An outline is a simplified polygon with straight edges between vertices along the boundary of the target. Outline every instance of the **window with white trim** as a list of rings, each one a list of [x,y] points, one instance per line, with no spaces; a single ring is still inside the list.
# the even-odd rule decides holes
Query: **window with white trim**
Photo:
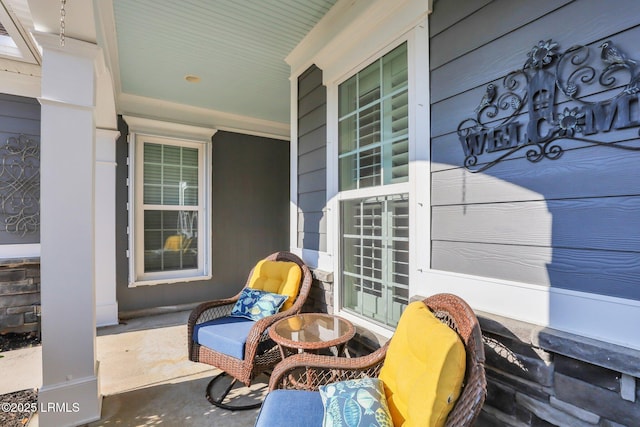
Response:
[[[208,159],[211,143],[154,136],[143,134],[135,134],[132,160],[130,164],[133,180],[133,204],[131,238],[132,246],[132,285],[164,283],[192,280],[201,280],[209,277],[209,244],[208,197],[210,184]]]
[[[340,230],[342,308],[388,326],[395,326],[408,301],[409,289],[409,185],[408,71],[407,44],[404,43],[355,74],[338,86],[338,175],[340,206]]]

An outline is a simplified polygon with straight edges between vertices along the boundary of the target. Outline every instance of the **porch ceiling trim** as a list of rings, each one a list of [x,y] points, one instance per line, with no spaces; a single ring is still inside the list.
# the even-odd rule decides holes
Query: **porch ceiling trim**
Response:
[[[271,138],[288,141],[290,137],[289,124],[264,120],[198,107],[181,104],[123,93],[118,97],[119,103],[118,111],[124,115],[139,116],[166,122],[181,123],[195,126],[215,128],[221,130]]]
[[[340,0],[318,23],[285,59],[292,69],[292,76],[297,76],[314,63],[322,69],[325,84],[337,79],[339,73],[353,68],[377,51],[383,42],[399,37],[424,20],[432,10],[433,0]],[[350,55],[357,46],[362,55],[357,56]]]

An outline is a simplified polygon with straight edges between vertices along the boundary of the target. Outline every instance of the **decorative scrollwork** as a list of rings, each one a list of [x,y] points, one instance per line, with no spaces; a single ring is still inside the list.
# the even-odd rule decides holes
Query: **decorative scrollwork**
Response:
[[[543,159],[557,160],[565,152],[559,140],[572,140],[597,145],[636,151],[640,151],[640,147],[632,142],[624,143],[620,141],[603,142],[587,137],[598,133],[640,126],[640,72],[637,61],[630,58],[610,40],[599,45],[600,55],[593,55],[589,46],[574,45],[562,53],[558,51],[559,44],[552,40],[541,41],[528,52],[526,61],[522,69],[508,74],[502,81],[502,85],[493,82],[488,84],[473,117],[465,119],[458,126],[457,133],[465,155],[464,166],[471,172],[482,172],[524,148],[524,157],[535,164]],[[616,89],[620,90],[605,100],[591,101],[586,98],[587,94],[608,91],[612,94]],[[561,109],[556,110],[556,88],[569,99]],[[516,120],[522,115],[525,104],[528,109],[528,122],[520,123]],[[588,88],[594,84],[601,87]]]
[[[39,143],[24,135],[17,137],[10,137],[0,149],[0,155],[2,159],[0,166],[0,213],[4,218],[4,232],[23,236],[29,233],[35,233],[39,231],[40,221],[40,147]]]

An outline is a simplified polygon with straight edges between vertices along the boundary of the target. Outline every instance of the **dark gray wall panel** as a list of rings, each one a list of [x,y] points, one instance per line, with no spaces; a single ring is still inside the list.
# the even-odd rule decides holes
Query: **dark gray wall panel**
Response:
[[[319,170],[326,170],[326,150],[323,146],[323,148],[319,149],[300,155],[299,158],[298,169],[300,174],[303,174]]]
[[[300,135],[298,139],[299,149],[298,154],[301,155],[308,153],[308,152],[320,149],[326,150],[326,125],[323,125],[303,135]]]
[[[491,81],[485,82],[480,86],[468,90],[433,104],[431,109],[432,125],[432,137],[441,136],[455,131],[459,123],[474,114],[474,109],[478,104],[486,90],[486,84],[491,83],[502,89],[503,78],[508,72],[515,71],[523,66],[527,58],[525,51],[517,68],[504,70],[501,76]],[[612,98],[621,91],[621,87],[628,83],[628,77],[620,75],[610,90],[605,90],[600,84],[583,85],[580,89],[581,100],[591,102],[596,102]],[[640,37],[640,26],[635,26],[615,35],[615,43],[623,52],[627,52],[632,58],[640,61],[640,52],[636,49],[637,41]],[[556,91],[558,111],[563,108],[563,104],[569,100],[561,91]],[[599,54],[602,39],[589,44],[594,54]],[[571,46],[563,40],[558,40],[561,44],[559,51],[563,52]],[[528,110],[526,103],[520,117],[527,118]],[[488,125],[493,122],[491,120],[487,120]],[[574,105],[570,104],[566,105],[570,107]]]
[[[326,126],[326,104],[321,106],[311,111],[307,114],[299,118],[298,123],[298,131],[299,135],[304,135],[318,128]]]
[[[636,253],[568,249],[560,248],[512,246],[470,243],[432,242],[432,259],[439,269],[467,274],[541,285],[626,298],[640,300],[640,256]]]
[[[237,293],[246,281],[250,270],[258,260],[275,251],[289,249],[289,144],[283,141],[227,132],[218,132],[213,136],[212,223],[212,280],[128,288],[127,233],[127,191],[126,182],[128,171],[126,164],[128,148],[125,137],[128,131],[126,124],[121,118],[118,126],[122,135],[116,145],[117,166],[116,173],[116,266],[117,298],[120,311],[126,311],[171,305],[185,304],[231,296]]]
[[[633,197],[615,197],[519,202],[441,206],[435,206],[432,210],[432,239],[453,242],[468,242],[501,244],[510,245],[516,243],[520,245],[544,247],[546,246],[609,250],[621,250],[637,252],[640,257],[640,227],[629,227],[640,220],[640,196]]]
[[[552,38],[567,47],[577,44],[587,44],[604,39],[620,30],[632,27],[640,24],[640,2],[633,0],[619,0],[615,2],[605,2],[598,0],[582,0],[573,2],[552,13],[530,23],[523,22],[523,26],[516,31],[498,39],[492,43],[472,51],[434,70],[431,76],[431,95],[432,103],[503,77],[507,72],[521,68],[528,52],[539,40]],[[500,25],[503,15],[493,16],[492,25]],[[442,82],[447,81],[447,85],[433,84],[438,81]],[[463,26],[455,31],[467,31]],[[432,15],[431,21],[438,19]]]
[[[458,57],[472,49],[478,48],[508,33],[518,29],[524,22],[538,18],[562,6],[572,0],[538,0],[534,2],[527,0],[495,0],[465,19],[459,21],[456,25],[464,28],[464,32],[453,29],[431,38],[431,47],[430,68],[434,69]],[[500,25],[492,25],[496,16],[502,16]]]
[[[323,86],[317,86],[316,88],[301,98],[299,98],[298,111],[298,117],[301,118],[312,111],[320,107],[325,108],[326,106],[326,88]]]
[[[298,234],[298,238],[297,243],[299,247],[308,248],[316,248],[320,246],[320,233],[314,233],[299,231]]]
[[[326,251],[326,227],[326,223],[324,219],[324,211],[326,204],[326,89],[322,82],[322,71],[313,65],[298,78],[298,220],[298,236],[297,243],[299,247],[319,251]]]
[[[326,205],[324,198],[326,197],[326,193],[324,190],[320,190],[316,192],[310,192],[301,194],[298,200],[298,205],[300,209],[304,212],[319,212],[325,209]]]
[[[596,0],[527,2],[517,1],[468,2],[463,0],[436,1],[430,20],[431,34],[431,138],[432,268],[468,274],[640,300],[640,229],[637,225],[640,211],[640,153],[572,140],[560,140],[565,151],[559,159],[532,163],[525,159],[526,150],[521,150],[482,173],[471,173],[462,168],[464,155],[455,130],[461,121],[472,116],[489,83],[501,84],[506,74],[522,68],[531,49],[541,40],[552,39],[560,44],[560,53],[577,44],[590,46],[596,61],[600,61],[599,44],[610,39],[630,58],[640,60],[640,3],[632,0],[601,2]],[[591,139],[604,143],[640,147],[637,128],[598,133]],[[584,101],[594,102],[610,99],[629,81],[618,75],[617,87],[606,90],[599,84],[583,87],[580,95]],[[555,111],[577,105],[557,91]],[[525,107],[517,120],[525,126],[529,118]]]
[[[559,160],[544,160],[539,163],[533,163],[521,158],[502,162],[483,173],[472,173],[460,168],[432,173],[432,206],[443,205],[573,198],[619,196],[640,194],[640,188],[637,184],[640,180],[640,152],[632,152],[606,147],[594,147],[577,149],[565,152]]]
[[[318,228],[326,228],[326,217],[324,212],[315,212],[311,214],[308,213],[298,216],[298,230],[306,232],[317,232]]]
[[[298,99],[305,97],[308,93],[316,89],[322,85],[322,71],[314,65],[304,71],[298,79]]]
[[[437,19],[430,19],[429,26],[430,36],[433,37],[465,17],[472,14],[493,0],[456,1],[444,0],[434,0],[433,11]]]
[[[22,135],[26,136],[39,146],[40,140],[40,120],[41,110],[39,102],[35,99],[5,94],[0,94],[0,146],[6,144],[9,138],[18,138]],[[32,244],[40,242],[40,235],[39,231],[27,233],[23,237],[20,233],[5,232],[5,215],[0,212],[0,244]],[[5,173],[0,179],[4,186],[9,184],[13,179]],[[8,192],[12,192],[17,188],[10,184]],[[12,176],[15,176],[15,171],[12,171]],[[28,176],[34,176],[27,171]]]
[[[323,169],[315,171],[309,173],[303,174],[298,177],[298,185],[299,193],[316,192],[320,190],[326,190],[326,169]]]

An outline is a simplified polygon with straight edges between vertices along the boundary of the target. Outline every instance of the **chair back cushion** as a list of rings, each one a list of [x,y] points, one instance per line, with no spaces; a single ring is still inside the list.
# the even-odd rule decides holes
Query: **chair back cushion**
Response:
[[[464,345],[455,331],[438,320],[422,302],[416,301],[407,306],[399,321],[397,328],[391,340],[379,377],[384,383],[386,397],[395,426],[443,426],[461,391],[466,365]]]
[[[256,265],[250,278],[248,286],[253,289],[257,289],[272,293],[284,295],[289,297],[282,306],[281,310],[286,310],[292,306],[296,299],[298,294],[302,273],[301,269],[296,263],[287,261],[281,261],[261,260]]]

